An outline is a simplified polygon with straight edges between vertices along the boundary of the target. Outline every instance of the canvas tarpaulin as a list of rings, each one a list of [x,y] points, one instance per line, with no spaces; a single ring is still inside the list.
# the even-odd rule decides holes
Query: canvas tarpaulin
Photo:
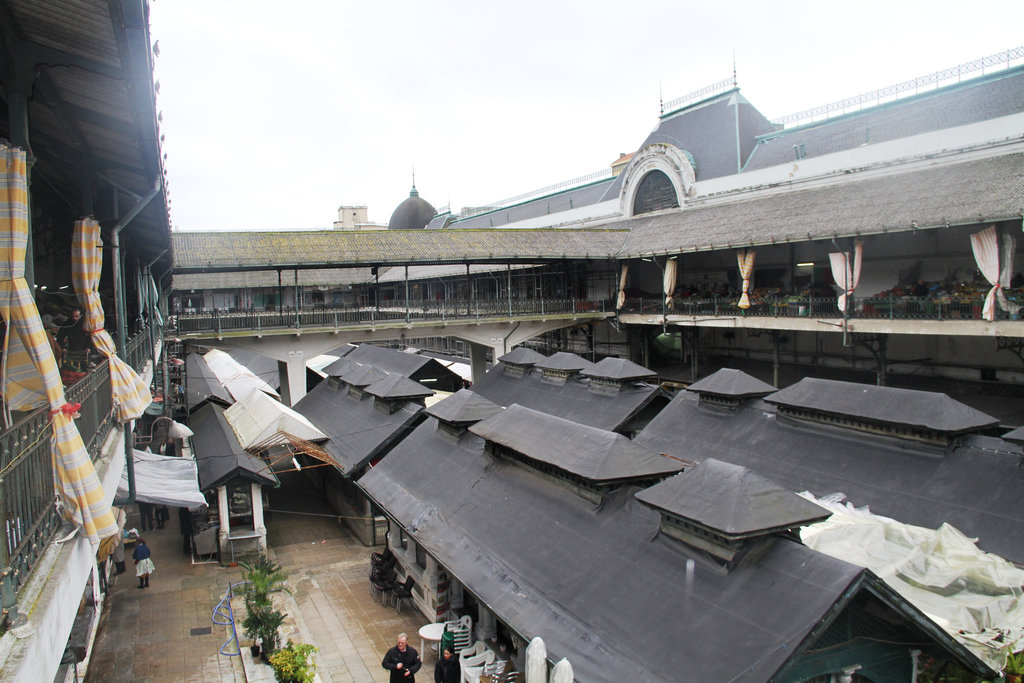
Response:
[[[4,343],[3,393],[6,399],[6,409],[27,410],[48,403],[52,418],[51,448],[62,515],[77,525],[95,546],[103,538],[117,533],[117,526],[92,462],[73,420],[79,406],[67,403],[54,357],[25,277],[25,260],[28,235],[28,195],[26,179],[26,156],[23,150],[0,145],[0,311],[8,327]]]
[[[164,456],[144,451],[134,450],[134,472],[136,487],[136,501],[146,503],[195,509],[208,504],[199,489],[197,465],[193,458]],[[119,496],[127,495],[128,489],[127,469],[122,473],[118,491]]]
[[[286,442],[283,434],[314,442],[325,441],[328,437],[303,415],[295,410],[284,405],[261,391],[252,390],[224,411],[224,415],[234,431],[242,447],[246,449],[273,444]]]

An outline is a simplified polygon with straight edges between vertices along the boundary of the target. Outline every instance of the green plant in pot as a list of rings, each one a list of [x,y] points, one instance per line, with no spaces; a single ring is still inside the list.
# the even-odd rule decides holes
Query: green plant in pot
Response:
[[[282,567],[272,561],[266,555],[261,555],[251,564],[242,563],[244,584],[241,590],[246,610],[246,617],[242,624],[244,634],[252,643],[251,647],[253,656],[258,654],[257,642],[262,646],[264,659],[277,648],[277,630],[283,621],[284,615],[273,607],[273,594],[277,592],[288,592],[285,583],[287,576]]]
[[[275,651],[269,658],[269,662],[273,669],[276,681],[280,683],[312,683],[317,666],[312,659],[313,654],[319,649],[310,644],[302,643],[293,643],[290,639],[285,646]]]
[[[1007,655],[1007,659],[1004,671],[1004,676],[1006,681],[1014,683],[1020,683],[1024,674],[1024,651],[1016,652],[1009,651]]]
[[[271,605],[256,605],[249,610],[242,624],[245,636],[254,642],[258,640],[262,648],[262,655],[265,660],[278,648],[278,630],[284,620],[285,615]]]

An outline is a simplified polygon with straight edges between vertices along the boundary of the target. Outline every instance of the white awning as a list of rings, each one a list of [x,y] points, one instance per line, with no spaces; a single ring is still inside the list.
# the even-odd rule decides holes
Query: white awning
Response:
[[[199,489],[196,463],[192,458],[163,456],[144,451],[133,450],[136,494],[136,502],[195,509],[208,504]],[[127,467],[122,473],[118,489],[118,496],[126,496],[128,492]]]
[[[250,370],[236,361],[227,353],[216,348],[202,355],[210,369],[214,374],[219,382],[224,386],[236,401],[255,389],[275,397],[280,398],[279,394],[266,382],[261,379]]]
[[[236,403],[224,410],[224,415],[244,449],[250,449],[255,446],[287,442],[284,437],[274,440],[275,436],[283,433],[308,441],[325,441],[328,437],[316,427],[304,416],[262,392],[253,390],[241,397],[236,397]]]

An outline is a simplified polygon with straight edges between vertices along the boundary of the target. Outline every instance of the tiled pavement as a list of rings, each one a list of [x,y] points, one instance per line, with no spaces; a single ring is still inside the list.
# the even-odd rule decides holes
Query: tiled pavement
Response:
[[[358,542],[319,497],[303,487],[301,473],[282,474],[283,486],[269,493],[271,512],[267,519],[270,555],[288,571],[291,594],[279,596],[279,608],[289,615],[282,630],[282,642],[289,638],[315,644],[318,648],[319,678],[326,683],[367,683],[388,681],[380,660],[399,632],[409,632],[411,644],[418,646],[417,630],[427,619],[406,603],[401,614],[372,600],[367,578],[370,549]],[[114,577],[90,658],[86,680],[101,683],[179,681],[273,681],[270,667],[253,662],[243,639],[242,658],[218,654],[230,634],[229,628],[213,624],[210,617],[229,585],[240,580],[240,569],[211,564],[193,565],[183,552],[174,513],[167,528],[146,533],[156,567],[149,589],[138,589],[129,557],[125,574]],[[422,677],[429,679],[435,655],[428,651]],[[134,506],[130,506],[129,527],[139,524]],[[241,600],[235,600],[235,609],[241,611]]]

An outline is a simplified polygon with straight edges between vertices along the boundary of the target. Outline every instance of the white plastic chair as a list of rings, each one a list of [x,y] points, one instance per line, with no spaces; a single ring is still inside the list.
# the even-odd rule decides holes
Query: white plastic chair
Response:
[[[478,683],[480,675],[484,672],[484,667],[494,662],[495,656],[494,651],[487,649],[484,645],[484,651],[479,654],[473,655],[463,658],[460,652],[460,666],[462,674],[462,679],[464,683]],[[477,641],[477,645],[483,645],[482,641]]]

